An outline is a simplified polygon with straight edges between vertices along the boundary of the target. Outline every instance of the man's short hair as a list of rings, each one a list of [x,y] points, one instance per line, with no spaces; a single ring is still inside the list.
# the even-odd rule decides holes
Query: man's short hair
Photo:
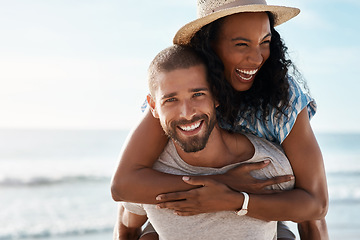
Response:
[[[151,63],[148,69],[148,81],[150,93],[154,98],[154,91],[156,90],[158,81],[157,79],[157,75],[162,72],[168,72],[179,69],[185,69],[202,64],[206,65],[204,59],[191,48],[189,47],[177,45],[173,45],[163,50],[158,54],[155,57]]]

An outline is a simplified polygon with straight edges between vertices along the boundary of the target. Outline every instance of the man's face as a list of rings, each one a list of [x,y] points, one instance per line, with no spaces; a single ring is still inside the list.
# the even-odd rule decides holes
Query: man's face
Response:
[[[206,78],[206,70],[204,65],[199,65],[184,69],[179,69],[169,72],[158,74],[158,86],[154,94],[155,101],[152,105],[154,116],[159,118],[163,129],[167,135],[171,138],[186,152],[196,152],[201,150],[205,147],[211,132],[216,122],[215,106],[215,102],[209,88]]]

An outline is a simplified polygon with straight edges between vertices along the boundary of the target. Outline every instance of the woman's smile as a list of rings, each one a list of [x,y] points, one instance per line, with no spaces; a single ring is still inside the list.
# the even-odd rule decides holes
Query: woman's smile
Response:
[[[247,81],[251,81],[253,79],[255,75],[258,71],[258,69],[250,70],[246,70],[236,69],[236,73],[242,80]]]

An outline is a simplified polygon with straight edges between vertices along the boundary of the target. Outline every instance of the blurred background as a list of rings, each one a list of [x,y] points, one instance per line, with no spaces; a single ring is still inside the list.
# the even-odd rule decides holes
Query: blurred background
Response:
[[[116,216],[116,203],[112,201],[110,194],[110,178],[117,164],[117,157],[129,131],[141,117],[141,107],[147,93],[146,71],[151,60],[162,49],[172,44],[172,37],[181,26],[196,18],[196,0],[173,1],[163,0],[152,1],[108,0],[54,0],[50,1],[0,0],[0,190],[0,240],[27,239],[110,239]],[[331,239],[357,239],[360,233],[360,131],[360,120],[358,92],[360,85],[358,74],[360,49],[359,40],[360,2],[355,0],[291,0],[268,0],[268,4],[288,5],[301,8],[300,15],[277,28],[289,49],[290,56],[306,79],[312,95],[317,100],[318,110],[311,122],[323,153],[329,186],[330,206],[327,221]]]

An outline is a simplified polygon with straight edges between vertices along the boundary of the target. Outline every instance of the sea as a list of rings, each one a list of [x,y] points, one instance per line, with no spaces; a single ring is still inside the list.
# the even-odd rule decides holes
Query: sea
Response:
[[[116,168],[121,148],[129,132],[125,130],[58,130],[44,129],[40,130],[28,129],[1,129],[0,134],[0,240],[83,240],[98,240],[111,239],[116,216],[117,204],[111,199],[110,186],[111,177]],[[316,135],[323,154],[326,169],[330,200],[330,207],[326,218],[331,239],[360,239],[360,134],[354,133],[320,133]],[[296,233],[296,225],[291,222],[290,226]]]

